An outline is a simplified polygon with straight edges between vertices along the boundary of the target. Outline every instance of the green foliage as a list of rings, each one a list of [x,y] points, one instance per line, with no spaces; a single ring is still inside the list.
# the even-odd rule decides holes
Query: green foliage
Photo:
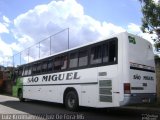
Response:
[[[138,0],[141,2],[142,8],[142,12],[143,16],[142,20],[142,24],[141,28],[142,32],[143,32],[147,33],[146,32],[151,34],[156,33],[157,36],[158,37],[153,39],[155,43],[155,47],[156,47],[158,51],[159,49],[157,48],[160,48],[160,0],[159,3],[156,3],[152,0]]]
[[[140,0],[142,4],[142,11],[143,15],[142,22],[142,31],[145,32],[156,30],[156,28],[160,27],[160,4],[156,4],[152,1],[154,0]]]

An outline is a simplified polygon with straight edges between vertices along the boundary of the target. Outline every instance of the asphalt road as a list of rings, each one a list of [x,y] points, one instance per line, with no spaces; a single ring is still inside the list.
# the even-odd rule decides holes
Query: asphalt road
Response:
[[[52,103],[36,101],[19,102],[17,98],[12,97],[8,96],[0,95],[0,119],[6,120],[13,119],[19,119],[17,120],[24,119],[43,119],[63,120],[72,120],[70,119],[77,120],[151,120],[152,118],[156,118],[153,120],[160,120],[160,112],[146,109],[126,108],[114,108],[106,109],[108,108],[102,109],[97,109],[93,108],[81,107],[80,108],[78,112],[73,112],[66,110],[64,106],[61,104]]]

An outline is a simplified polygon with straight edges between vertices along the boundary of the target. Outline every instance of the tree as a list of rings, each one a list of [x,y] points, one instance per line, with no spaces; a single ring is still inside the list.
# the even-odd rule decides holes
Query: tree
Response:
[[[143,16],[142,20],[142,24],[141,28],[142,32],[152,34],[156,34],[157,36],[158,37],[154,38],[153,39],[155,43],[155,47],[156,47],[158,52],[160,52],[160,0],[157,2],[159,3],[156,3],[152,0],[139,0],[142,6],[142,12]]]

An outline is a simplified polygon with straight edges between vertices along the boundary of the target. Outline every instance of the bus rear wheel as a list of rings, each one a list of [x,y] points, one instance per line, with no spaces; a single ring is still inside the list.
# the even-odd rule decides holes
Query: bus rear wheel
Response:
[[[23,98],[23,94],[22,90],[19,90],[18,93],[18,97],[20,102],[24,102],[26,100]]]
[[[65,99],[65,106],[68,110],[73,111],[77,111],[79,106],[78,96],[76,92],[74,91],[70,91],[66,94]]]

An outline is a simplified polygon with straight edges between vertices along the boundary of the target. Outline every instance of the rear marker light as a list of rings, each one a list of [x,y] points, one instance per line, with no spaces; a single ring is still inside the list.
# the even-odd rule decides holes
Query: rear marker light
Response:
[[[130,83],[124,83],[124,94],[130,94],[131,92],[131,90]]]

